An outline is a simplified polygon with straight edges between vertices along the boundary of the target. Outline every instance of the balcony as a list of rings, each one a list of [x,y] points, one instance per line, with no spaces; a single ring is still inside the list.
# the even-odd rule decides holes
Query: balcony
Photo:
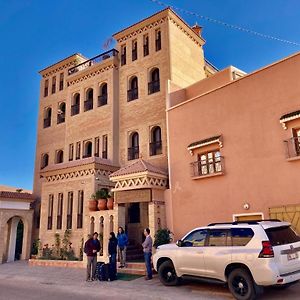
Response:
[[[132,52],[132,61],[138,60],[137,59],[137,49],[133,49]]]
[[[144,56],[150,55],[149,54],[149,46],[148,45],[144,45],[143,48]]]
[[[90,67],[94,65],[102,62],[107,59],[118,55],[118,51],[116,49],[112,49],[112,50],[107,51],[84,62],[73,67],[68,70],[68,75],[71,75]]]
[[[148,94],[152,94],[160,91],[160,81],[158,80],[150,82],[148,84]]]
[[[84,111],[92,110],[93,108],[93,99],[86,99],[88,100],[84,101]]]
[[[128,160],[132,160],[140,158],[139,157],[139,146],[135,146],[137,147],[132,147],[128,148]]]
[[[133,100],[138,99],[138,88],[134,88],[132,89],[127,91],[128,101],[132,101]]]
[[[284,142],[286,146],[286,153],[287,159],[300,158],[300,136],[298,137],[293,137],[289,139],[284,141]]]
[[[107,104],[107,94],[103,94],[103,95],[98,96],[98,107],[102,106]]]
[[[65,122],[65,115],[63,112],[62,114],[58,114],[57,117],[57,124],[60,124]]]
[[[44,121],[44,128],[50,127],[51,125],[51,118],[45,118]]]
[[[149,146],[150,156],[154,156],[157,155],[162,154],[162,141],[157,141],[159,142],[153,142],[149,144]]]
[[[224,157],[220,156],[216,158],[214,159],[216,160],[211,160],[207,161],[207,160],[193,162],[189,165],[191,165],[191,176],[195,178],[196,177],[208,177],[216,175],[220,175],[224,174],[225,167],[224,166]]]
[[[71,106],[71,116],[79,114],[80,107],[79,104],[75,104]]]

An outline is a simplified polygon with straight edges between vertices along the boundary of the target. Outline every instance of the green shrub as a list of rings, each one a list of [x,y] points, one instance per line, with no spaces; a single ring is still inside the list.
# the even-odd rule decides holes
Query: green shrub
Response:
[[[168,244],[172,241],[172,236],[171,238],[172,233],[169,229],[165,228],[158,230],[155,235],[154,244],[153,244],[155,248],[156,248],[161,245]]]

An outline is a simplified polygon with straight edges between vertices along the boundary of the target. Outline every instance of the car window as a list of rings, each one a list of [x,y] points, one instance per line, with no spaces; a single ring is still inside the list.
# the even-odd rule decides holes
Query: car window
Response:
[[[284,245],[292,243],[299,242],[300,241],[300,237],[292,230],[290,226],[282,226],[280,227],[270,228],[265,230],[270,241],[272,245],[273,246]]]
[[[209,231],[209,235],[208,246],[227,246],[227,244],[228,230],[218,229],[213,229]]]
[[[198,230],[191,232],[183,241],[183,246],[186,247],[201,247],[205,245],[205,241],[207,236],[207,230]]]
[[[250,228],[232,228],[231,231],[232,246],[246,246],[250,241],[254,235],[254,233],[252,229]]]

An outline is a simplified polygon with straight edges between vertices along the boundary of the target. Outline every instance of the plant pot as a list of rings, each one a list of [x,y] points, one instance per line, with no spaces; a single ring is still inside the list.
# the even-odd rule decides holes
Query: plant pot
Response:
[[[107,204],[107,208],[110,210],[112,210],[114,207],[114,198],[108,198]]]
[[[107,208],[107,199],[99,199],[98,202],[98,209],[101,210],[106,210]]]
[[[37,259],[37,255],[33,255],[32,253],[31,258],[32,259]]]
[[[88,201],[88,205],[89,211],[97,211],[97,200],[91,199]]]

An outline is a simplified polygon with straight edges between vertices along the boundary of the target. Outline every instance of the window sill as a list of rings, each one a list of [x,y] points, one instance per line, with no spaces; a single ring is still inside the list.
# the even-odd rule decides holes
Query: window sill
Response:
[[[212,177],[221,176],[225,174],[224,172],[217,172],[219,173],[207,174],[209,175],[196,176],[192,176],[193,181],[194,180],[199,179],[203,179]]]
[[[296,156],[294,157],[285,159],[288,161],[288,162],[300,160],[300,156]]]

